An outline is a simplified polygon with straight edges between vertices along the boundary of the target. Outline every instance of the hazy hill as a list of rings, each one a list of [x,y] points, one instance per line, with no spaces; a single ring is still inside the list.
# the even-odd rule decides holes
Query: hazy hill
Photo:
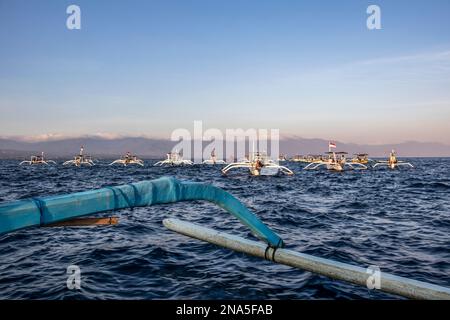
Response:
[[[373,145],[362,145],[358,144],[337,142],[337,149],[335,150],[349,152],[350,154],[357,153],[367,153],[373,157],[386,157],[389,152],[394,149],[398,152],[399,156],[408,157],[450,157],[450,146],[438,143],[427,143],[411,141],[397,144]],[[288,138],[280,142],[280,148],[282,153],[287,153],[288,155],[297,154],[321,154],[325,151],[328,151],[328,141],[321,139]]]
[[[62,158],[69,158],[78,153],[81,144],[85,147],[86,154],[90,154],[99,157],[115,157],[123,154],[128,151],[145,158],[162,158],[176,143],[171,141],[160,139],[138,138],[134,137],[113,139],[108,139],[93,137],[78,138],[33,142],[28,142],[11,139],[0,139],[0,158],[27,158],[32,154],[44,151],[49,157]],[[398,144],[380,145],[362,145],[337,142],[337,151],[347,151],[349,154],[363,152],[369,153],[373,157],[385,157],[391,149],[397,150],[399,155],[405,157],[450,157],[450,146],[437,143],[427,143],[410,141]],[[298,154],[321,154],[327,150],[329,141],[321,139],[287,138],[280,141],[280,152],[292,156]]]

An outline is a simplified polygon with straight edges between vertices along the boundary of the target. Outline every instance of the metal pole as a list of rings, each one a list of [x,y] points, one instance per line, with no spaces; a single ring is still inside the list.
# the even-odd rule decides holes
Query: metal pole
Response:
[[[304,254],[281,248],[275,250],[260,242],[249,240],[239,237],[176,219],[164,219],[163,224],[169,229],[187,236],[251,255],[325,276],[359,285],[366,286],[369,277],[371,276],[366,269],[348,264]],[[382,272],[380,286],[379,290],[385,292],[402,296],[414,299],[431,299],[450,300],[450,289],[445,287],[440,286],[396,276]]]

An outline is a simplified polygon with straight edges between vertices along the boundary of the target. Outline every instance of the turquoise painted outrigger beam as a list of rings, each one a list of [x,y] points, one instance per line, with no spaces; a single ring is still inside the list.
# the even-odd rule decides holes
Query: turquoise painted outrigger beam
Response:
[[[120,186],[108,187],[95,190],[70,194],[40,198],[36,198],[0,204],[0,234],[10,232],[28,227],[42,226],[82,216],[103,212],[128,208],[149,206],[157,204],[165,204],[183,201],[205,200],[216,204],[235,216],[244,224],[250,228],[253,234],[274,248],[283,247],[283,240],[252,213],[238,200],[230,194],[223,190],[214,186],[201,183],[189,182],[181,182],[174,178],[167,177],[154,180],[138,182]]]

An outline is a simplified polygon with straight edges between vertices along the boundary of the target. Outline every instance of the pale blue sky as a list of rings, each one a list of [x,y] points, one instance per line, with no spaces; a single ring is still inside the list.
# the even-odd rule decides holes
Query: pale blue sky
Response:
[[[205,128],[279,128],[282,135],[295,135],[364,143],[383,143],[409,140],[450,142],[450,18],[450,0],[418,1],[300,1],[225,0],[135,1],[34,1],[0,0],[0,136],[55,134],[72,135],[103,133],[168,137],[172,130],[181,127],[191,129],[195,120],[203,120]],[[369,4],[378,4],[382,11],[382,30],[369,31],[366,27],[366,9]],[[82,14],[82,29],[71,31],[66,28],[66,9],[69,4],[79,4]]]

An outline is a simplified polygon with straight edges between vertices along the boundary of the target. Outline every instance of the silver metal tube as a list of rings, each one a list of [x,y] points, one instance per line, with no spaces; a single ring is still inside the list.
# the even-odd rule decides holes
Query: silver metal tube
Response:
[[[175,219],[166,219],[162,222],[167,228],[178,233],[237,251],[276,262],[282,264],[308,271],[335,279],[359,285],[366,286],[368,280],[371,275],[365,268],[355,266],[348,264],[304,254],[281,248],[277,249],[269,248],[264,243],[250,240],[218,231],[191,223]],[[393,275],[388,273],[381,272],[380,282],[380,286],[379,290],[385,292],[413,299],[429,299],[450,300],[450,289],[445,287],[440,286]]]

